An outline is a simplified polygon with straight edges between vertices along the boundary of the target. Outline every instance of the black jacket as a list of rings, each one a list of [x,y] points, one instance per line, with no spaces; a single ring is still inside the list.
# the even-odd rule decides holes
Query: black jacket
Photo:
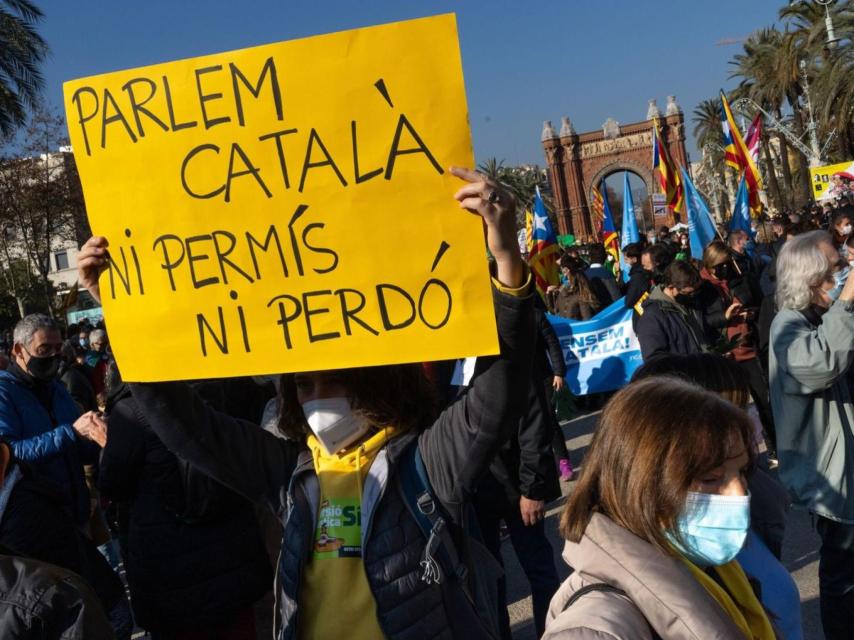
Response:
[[[94,389],[91,383],[85,366],[75,363],[68,365],[64,365],[59,376],[60,381],[65,387],[73,399],[80,409],[81,413],[88,411],[98,411],[98,405]]]
[[[656,286],[643,306],[643,314],[639,319],[637,325],[637,335],[640,343],[643,360],[646,361],[658,354],[675,353],[684,355],[706,351],[708,344],[701,325],[692,310],[684,308],[670,300],[663,292],[660,286]]]
[[[479,358],[471,385],[429,428],[419,434],[406,433],[392,439],[374,460],[365,484],[361,514],[364,528],[363,563],[377,607],[364,615],[376,615],[387,639],[459,638],[460,617],[456,612],[466,605],[459,579],[447,578],[440,584],[424,582],[421,563],[426,541],[403,499],[397,467],[406,447],[416,437],[433,490],[450,518],[451,533],[463,541],[459,526],[485,469],[512,426],[517,424],[525,405],[527,385],[531,378],[531,358],[535,331],[530,311],[531,299],[494,293],[501,357]],[[209,409],[185,383],[133,384],[133,392],[153,428],[170,449],[254,501],[265,503],[283,519],[285,529],[277,579],[277,631],[279,639],[294,639],[299,625],[302,572],[312,548],[319,496],[311,454],[295,442],[283,440],[252,425]],[[384,473],[380,479],[369,474],[382,465]],[[468,633],[468,640],[485,636]]]
[[[518,510],[521,495],[533,500],[552,501],[560,497],[561,493],[552,447],[555,430],[559,428],[554,413],[545,396],[543,382],[537,379],[530,384],[527,411],[518,424],[517,430],[502,447],[492,462],[477,492],[475,503],[477,510],[484,508],[500,512],[513,509]]]
[[[739,299],[744,306],[759,309],[763,296],[763,291],[760,282],[762,271],[762,265],[758,256],[754,257],[744,254],[738,254],[730,252],[740,271],[739,275],[729,279],[728,282],[731,294]]]
[[[650,273],[647,272],[640,263],[633,265],[629,273],[629,280],[626,286],[625,295],[625,307],[632,310],[642,296],[649,291],[652,286],[652,279]]]
[[[560,428],[545,392],[545,385],[551,385],[555,375],[566,376],[566,365],[557,335],[540,306],[535,304],[534,313],[538,328],[534,357],[534,374],[529,386],[527,408],[515,431],[502,447],[491,463],[477,494],[476,505],[479,510],[486,504],[493,509],[517,509],[520,497],[550,502],[561,495],[559,482],[551,445],[555,431]]]
[[[534,360],[533,371],[535,379],[551,378],[555,376],[565,377],[567,370],[563,352],[558,337],[541,306],[535,306],[534,311],[537,333],[534,351]]]
[[[106,611],[110,611],[125,598],[124,588],[116,574],[91,540],[79,532],[75,524],[64,508],[62,496],[52,486],[38,480],[27,469],[13,462],[7,469],[6,484],[12,483],[13,471],[17,465],[20,475],[9,492],[5,506],[0,513],[0,543],[16,555],[56,565],[83,577],[94,590]],[[4,495],[9,487],[5,486],[0,496]]]
[[[95,595],[87,584],[78,576],[64,569],[39,561],[21,558],[10,554],[9,550],[0,547],[0,628],[3,638],[15,638],[39,640],[88,640],[94,638],[108,640],[115,638],[113,630]]]
[[[101,459],[100,484],[102,496],[129,505],[129,518],[122,535],[124,556],[133,610],[138,625],[149,630],[170,630],[218,624],[261,598],[272,587],[272,573],[252,506],[248,501],[184,463],[169,451],[146,422],[127,386],[123,385],[110,394],[108,401],[108,418],[109,437]]]
[[[585,275],[589,281],[591,289],[599,301],[600,308],[604,309],[621,297],[621,294],[614,275],[603,266],[590,267],[585,271]]]

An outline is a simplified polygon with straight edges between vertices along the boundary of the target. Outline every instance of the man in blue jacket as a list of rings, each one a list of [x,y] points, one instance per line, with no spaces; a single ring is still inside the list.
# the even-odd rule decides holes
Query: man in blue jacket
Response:
[[[97,448],[83,440],[99,417],[91,412],[80,415],[76,405],[66,390],[56,379],[61,357],[62,338],[59,329],[53,320],[43,314],[31,314],[19,321],[14,330],[13,337],[12,361],[6,371],[0,371],[0,435],[11,445],[15,458],[29,464],[38,477],[55,485],[63,495],[68,510],[78,525],[86,523],[89,517],[89,496],[83,473],[83,463],[97,457]]]

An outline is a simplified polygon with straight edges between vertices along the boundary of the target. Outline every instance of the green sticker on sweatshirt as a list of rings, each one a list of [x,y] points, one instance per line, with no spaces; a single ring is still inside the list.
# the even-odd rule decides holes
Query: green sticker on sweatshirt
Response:
[[[326,558],[361,557],[361,501],[357,498],[332,498],[321,500],[318,522],[315,533],[314,552],[314,558]]]

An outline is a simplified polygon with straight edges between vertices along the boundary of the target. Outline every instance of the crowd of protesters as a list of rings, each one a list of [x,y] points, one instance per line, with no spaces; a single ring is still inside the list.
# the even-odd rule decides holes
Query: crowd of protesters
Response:
[[[601,245],[568,248],[559,259],[561,283],[538,297],[516,241],[514,200],[499,184],[469,170],[453,169],[466,183],[455,196],[463,208],[482,216],[489,248],[501,355],[470,360],[186,382],[125,383],[112,352],[106,327],[85,322],[64,327],[45,315],[28,315],[14,327],[0,385],[0,593],[16,606],[0,610],[0,627],[8,637],[129,638],[135,626],[157,639],[254,639],[266,615],[278,638],[511,638],[500,542],[508,538],[530,584],[537,637],[554,639],[802,638],[797,586],[780,562],[789,504],[810,510],[822,541],[819,570],[822,622],[828,639],[850,638],[854,607],[854,373],[848,375],[854,356],[853,208],[817,209],[766,219],[752,232],[723,233],[692,259],[688,235],[663,229],[650,239],[624,247],[625,274]],[[608,399],[579,474],[573,469],[556,408],[567,399],[565,354],[545,312],[583,321],[621,300],[631,311],[644,362],[631,383]],[[577,475],[559,523],[571,576],[561,584],[544,524],[546,508]],[[79,252],[80,283],[96,297],[109,241],[95,236]],[[258,606],[272,590],[276,605]]]

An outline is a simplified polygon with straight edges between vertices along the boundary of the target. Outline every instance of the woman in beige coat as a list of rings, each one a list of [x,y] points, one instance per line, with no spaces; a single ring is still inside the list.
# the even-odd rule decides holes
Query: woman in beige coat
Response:
[[[588,452],[579,482],[569,501],[561,521],[561,532],[567,540],[563,558],[575,570],[553,598],[547,620],[545,640],[716,640],[775,639],[775,631],[735,556],[744,542],[749,526],[749,497],[744,476],[754,462],[752,427],[744,413],[718,396],[688,382],[668,377],[655,377],[633,383],[618,393],[606,407]]]

